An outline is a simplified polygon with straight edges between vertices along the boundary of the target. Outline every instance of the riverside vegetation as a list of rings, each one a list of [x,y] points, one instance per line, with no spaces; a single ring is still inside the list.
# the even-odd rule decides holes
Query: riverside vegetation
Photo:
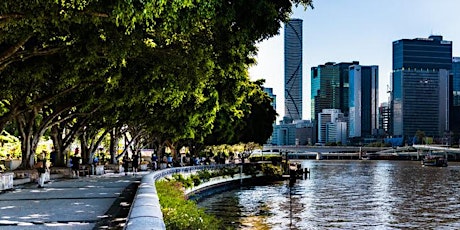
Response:
[[[184,192],[186,188],[197,186],[215,177],[232,177],[239,172],[239,168],[235,166],[234,168],[225,168],[213,171],[204,170],[186,177],[181,174],[174,174],[171,179],[156,181],[156,187],[159,198],[165,224],[167,229],[187,230],[192,229],[207,229],[211,230],[216,229],[230,229],[229,227],[225,227],[221,221],[214,216],[206,213],[204,209],[197,207],[195,201],[187,200]],[[243,172],[247,175],[255,175],[260,172],[272,179],[279,179],[282,173],[281,167],[270,164],[261,164],[259,165],[245,165]]]

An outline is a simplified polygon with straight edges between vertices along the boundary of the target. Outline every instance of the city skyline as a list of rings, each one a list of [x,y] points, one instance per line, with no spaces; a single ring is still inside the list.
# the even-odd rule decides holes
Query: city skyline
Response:
[[[310,68],[328,62],[345,62],[358,61],[363,65],[379,65],[379,103],[388,102],[387,85],[390,86],[390,76],[392,69],[392,42],[401,39],[425,38],[431,35],[442,35],[445,40],[453,41],[453,56],[460,56],[460,47],[455,44],[460,41],[460,31],[455,24],[456,16],[456,10],[460,8],[460,1],[450,0],[445,0],[441,2],[435,2],[426,0],[412,1],[403,1],[392,0],[383,2],[358,0],[347,1],[343,0],[332,2],[316,0],[312,9],[295,8],[292,18],[298,18],[303,20],[303,92],[303,119],[311,119],[311,108],[310,87],[311,81]],[[284,116],[284,59],[283,27],[277,36],[259,43],[259,52],[256,58],[258,65],[251,67],[249,71],[251,79],[266,79],[265,87],[272,87],[278,98],[277,104],[278,120]]]

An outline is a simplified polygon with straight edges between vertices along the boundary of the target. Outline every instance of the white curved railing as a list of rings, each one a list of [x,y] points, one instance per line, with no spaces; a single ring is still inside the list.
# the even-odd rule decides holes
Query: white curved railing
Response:
[[[153,229],[157,230],[166,229],[164,222],[160,204],[155,185],[155,181],[164,177],[178,173],[183,174],[188,174],[202,170],[213,170],[228,167],[235,167],[235,164],[225,164],[223,165],[213,165],[195,166],[171,168],[153,172],[143,177],[137,191],[130,211],[127,218],[127,222],[125,226],[125,230],[138,230]]]

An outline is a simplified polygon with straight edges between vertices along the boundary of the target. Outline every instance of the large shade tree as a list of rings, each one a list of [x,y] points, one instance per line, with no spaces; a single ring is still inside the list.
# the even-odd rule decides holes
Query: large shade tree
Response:
[[[5,0],[0,6],[0,73],[2,79],[0,99],[0,129],[10,122],[22,123],[20,119],[37,122],[34,126],[41,128],[36,130],[33,138],[42,134],[44,130],[57,124],[60,119],[69,121],[69,114],[82,113],[77,107],[92,112],[101,108],[92,97],[74,97],[80,101],[65,104],[63,98],[87,92],[100,92],[105,98],[97,97],[99,104],[116,102],[132,106],[145,106],[146,116],[152,115],[157,118],[152,126],[166,134],[166,139],[195,138],[201,139],[213,128],[217,111],[227,111],[241,119],[247,107],[242,105],[244,97],[239,93],[235,96],[230,92],[249,82],[245,70],[253,63],[251,57],[256,53],[256,42],[277,34],[281,22],[288,20],[293,4],[311,5],[311,0],[255,1],[236,0],[232,1],[153,1],[129,1],[119,0],[108,2],[87,0],[63,1],[41,0],[32,2],[24,0]],[[30,167],[34,154],[33,145],[24,149],[27,160],[23,166]],[[174,132],[169,133],[167,126],[176,127]],[[116,113],[125,107],[117,106]],[[163,122],[161,116],[169,116]],[[109,111],[108,106],[101,106]],[[43,122],[46,117],[50,122]],[[185,120],[182,125],[178,120]]]

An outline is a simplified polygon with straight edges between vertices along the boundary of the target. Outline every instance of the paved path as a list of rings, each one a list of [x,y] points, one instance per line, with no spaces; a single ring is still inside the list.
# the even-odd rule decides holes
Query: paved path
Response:
[[[16,186],[14,190],[0,193],[0,229],[32,229],[36,230],[43,229],[91,229],[95,228],[97,222],[104,218],[106,213],[125,188],[139,179],[148,172],[142,172],[135,176],[120,174],[107,174],[100,176],[81,177],[78,179],[58,179],[45,184],[45,188],[37,188],[37,184],[27,184]]]

